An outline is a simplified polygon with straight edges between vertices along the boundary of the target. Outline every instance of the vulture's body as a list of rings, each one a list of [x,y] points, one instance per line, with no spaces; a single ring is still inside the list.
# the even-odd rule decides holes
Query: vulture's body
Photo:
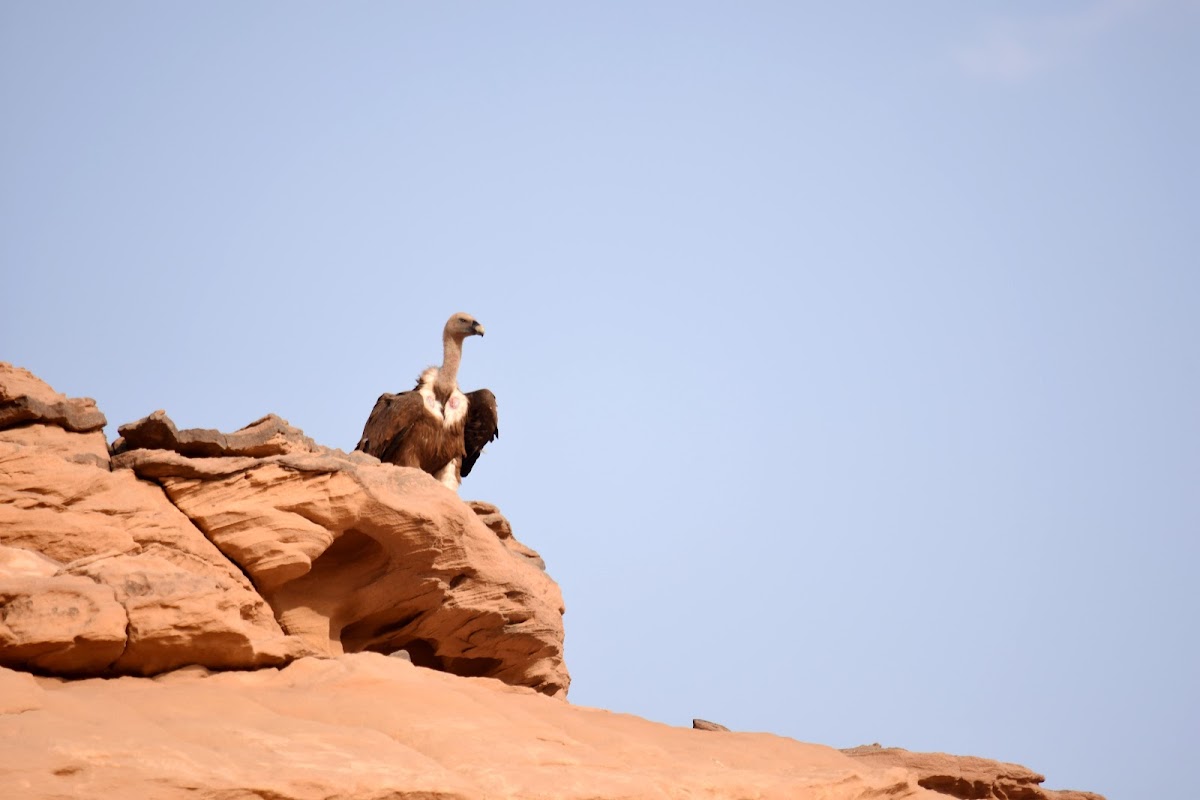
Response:
[[[421,469],[431,474],[449,488],[457,490],[462,478],[469,474],[484,446],[498,436],[498,423],[495,397],[487,388],[464,394],[457,386],[457,370],[461,359],[462,341],[468,335],[483,335],[484,328],[467,314],[456,314],[448,321],[443,334],[444,358],[442,366],[429,368],[421,374],[413,390],[396,394],[385,394],[380,397],[370,415],[357,448],[386,462]]]

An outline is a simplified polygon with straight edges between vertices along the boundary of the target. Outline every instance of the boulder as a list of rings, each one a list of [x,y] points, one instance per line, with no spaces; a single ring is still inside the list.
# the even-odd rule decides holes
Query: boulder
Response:
[[[692,728],[699,730],[703,730],[717,732],[727,732],[731,730],[728,727],[721,724],[702,719],[697,718],[693,719]]]

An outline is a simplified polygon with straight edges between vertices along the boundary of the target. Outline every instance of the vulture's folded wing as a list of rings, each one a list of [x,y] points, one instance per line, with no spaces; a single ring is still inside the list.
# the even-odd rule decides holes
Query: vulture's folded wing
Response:
[[[464,441],[465,453],[461,468],[461,476],[465,477],[469,474],[485,445],[498,437],[498,414],[495,396],[488,389],[482,389],[466,394],[468,404],[464,432]]]
[[[361,438],[356,448],[387,462],[394,462],[404,438],[420,415],[424,413],[424,400],[417,391],[409,391],[396,394],[386,393],[380,396],[367,421]]]

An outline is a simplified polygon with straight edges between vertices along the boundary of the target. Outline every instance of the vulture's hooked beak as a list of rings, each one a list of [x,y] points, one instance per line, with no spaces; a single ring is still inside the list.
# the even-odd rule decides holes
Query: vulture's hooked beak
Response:
[[[476,321],[473,324],[473,329],[474,333],[478,335],[483,336],[485,332],[484,326]]]

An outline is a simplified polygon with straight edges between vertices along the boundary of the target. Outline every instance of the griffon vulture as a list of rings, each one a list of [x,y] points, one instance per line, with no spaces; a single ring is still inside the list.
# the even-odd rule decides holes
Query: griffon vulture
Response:
[[[378,400],[365,425],[362,437],[356,448],[380,459],[397,465],[420,468],[430,474],[456,492],[463,478],[469,474],[484,446],[498,436],[498,418],[495,397],[488,389],[463,394],[457,386],[457,373],[461,359],[463,339],[473,335],[484,336],[484,327],[468,314],[458,313],[449,318],[443,332],[444,359],[441,367],[430,367],[421,374],[413,390],[396,394],[385,393]]]

